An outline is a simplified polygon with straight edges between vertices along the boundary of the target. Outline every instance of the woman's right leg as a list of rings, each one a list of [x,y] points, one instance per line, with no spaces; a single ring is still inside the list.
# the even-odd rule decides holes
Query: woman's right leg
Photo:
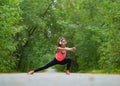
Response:
[[[37,72],[45,69],[52,66],[57,64],[59,62],[55,59],[52,60],[52,61],[45,65],[41,67],[34,70],[34,72]]]

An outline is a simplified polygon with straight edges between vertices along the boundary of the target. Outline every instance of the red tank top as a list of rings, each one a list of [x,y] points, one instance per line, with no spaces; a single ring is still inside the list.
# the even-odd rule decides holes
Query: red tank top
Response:
[[[56,55],[56,59],[59,61],[61,61],[65,59],[66,55],[66,51],[61,51],[61,50],[57,52]]]

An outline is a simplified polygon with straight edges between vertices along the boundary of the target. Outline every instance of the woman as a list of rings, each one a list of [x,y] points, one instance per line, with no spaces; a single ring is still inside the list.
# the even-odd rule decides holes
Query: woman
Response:
[[[74,47],[70,48],[66,47],[67,42],[65,38],[64,37],[60,37],[58,41],[57,52],[55,58],[50,62],[42,67],[36,69],[29,72],[27,73],[30,74],[34,74],[34,73],[42,70],[55,65],[58,64],[64,65],[67,64],[67,67],[66,74],[70,74],[70,70],[71,60],[70,58],[66,58],[66,51],[73,51],[77,49]]]

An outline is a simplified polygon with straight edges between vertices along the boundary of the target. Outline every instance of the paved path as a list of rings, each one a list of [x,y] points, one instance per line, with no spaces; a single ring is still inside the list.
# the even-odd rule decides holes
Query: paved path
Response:
[[[82,73],[78,74],[72,73],[69,75],[64,74],[66,73],[49,72],[44,72],[46,73],[36,73],[33,75],[28,75],[25,73],[18,73],[14,74],[16,73],[10,74],[0,74],[0,86],[120,86],[120,75],[113,75],[97,74],[80,74]]]

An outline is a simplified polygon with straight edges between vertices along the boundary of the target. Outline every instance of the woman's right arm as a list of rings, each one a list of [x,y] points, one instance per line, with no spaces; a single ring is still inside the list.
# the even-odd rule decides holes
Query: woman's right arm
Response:
[[[68,51],[72,51],[77,49],[74,47],[70,48],[66,47],[65,48],[57,47],[57,50]]]

